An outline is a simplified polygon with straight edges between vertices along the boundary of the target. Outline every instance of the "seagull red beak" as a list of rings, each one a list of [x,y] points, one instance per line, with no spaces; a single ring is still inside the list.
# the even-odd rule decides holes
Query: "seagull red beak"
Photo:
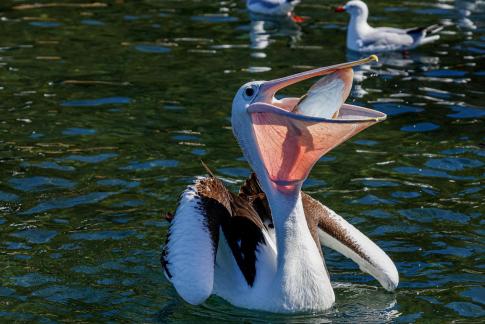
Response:
[[[333,73],[378,59],[374,54],[367,58],[357,61],[320,68],[263,83],[260,87],[259,94],[255,100],[247,109],[251,116],[254,133],[261,159],[272,182],[282,189],[292,189],[305,180],[314,164],[327,152],[366,128],[387,117],[384,113],[361,107],[345,104],[341,106],[336,117],[331,119],[307,116],[293,111],[300,98],[286,98],[282,100],[277,100],[273,97],[277,91],[292,84],[311,78]],[[351,83],[352,79],[346,79],[347,73],[341,73],[343,82]],[[322,109],[325,109],[325,102],[322,102]],[[338,92],[334,95],[343,95]]]
[[[335,12],[344,12],[346,11],[344,7],[343,6],[339,6],[335,8]]]

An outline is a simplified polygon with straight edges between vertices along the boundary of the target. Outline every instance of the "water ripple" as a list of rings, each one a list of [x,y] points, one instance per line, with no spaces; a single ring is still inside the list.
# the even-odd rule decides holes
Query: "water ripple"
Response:
[[[101,289],[96,289],[88,287],[77,287],[77,288],[66,286],[56,285],[52,285],[52,286],[35,291],[31,294],[35,297],[40,297],[53,302],[62,303],[66,303],[70,301],[76,301],[91,304],[96,304],[109,302],[111,295],[107,292]]]
[[[70,155],[59,160],[75,161],[77,162],[90,163],[94,163],[92,164],[100,163],[118,156],[118,154],[116,153],[100,153],[102,154],[90,155]]]
[[[290,17],[273,18],[247,14],[244,1],[113,1],[104,3],[3,0],[1,4],[0,85],[1,113],[0,120],[0,246],[4,275],[0,291],[2,302],[0,322],[214,322],[295,323],[339,323],[480,322],[485,306],[483,284],[483,205],[485,168],[484,99],[485,7],[476,1],[407,2],[373,1],[369,5],[375,25],[411,27],[440,23],[446,25],[437,42],[407,52],[381,53],[379,62],[356,67],[354,86],[348,102],[386,112],[389,119],[368,129],[320,159],[303,185],[305,190],[343,216],[389,254],[399,270],[400,284],[394,293],[386,293],[371,276],[360,271],[358,265],[335,251],[324,251],[337,301],[332,309],[314,314],[271,314],[236,308],[216,296],[195,307],[182,301],[171,284],[164,278],[159,260],[169,225],[162,215],[176,208],[180,193],[201,173],[200,156],[235,192],[251,170],[231,132],[231,105],[236,89],[252,79],[270,80],[318,67],[365,57],[345,50],[346,17],[322,14],[330,5],[316,0],[303,0],[295,12],[310,19],[296,25]],[[286,88],[278,97],[303,95],[313,80]]]
[[[458,70],[431,70],[433,71],[428,71],[423,73],[423,75],[433,77],[462,77],[467,75],[468,74],[464,71]]]
[[[96,134],[96,130],[92,129],[82,128],[68,128],[61,133],[64,135],[70,136],[87,135],[94,135]]]
[[[377,197],[377,196],[370,194],[367,195],[359,199],[352,200],[351,203],[353,204],[372,205],[378,205],[395,204],[396,202],[395,200],[391,200]]]
[[[29,23],[31,24],[29,25],[36,27],[51,28],[55,27],[59,27],[63,25],[63,24],[59,22],[49,21],[34,21]]]
[[[427,132],[435,130],[439,128],[440,126],[430,122],[421,122],[423,123],[419,123],[408,125],[401,127],[401,130],[407,132]]]
[[[468,176],[457,176],[451,175],[446,172],[442,171],[438,171],[430,169],[423,168],[409,167],[397,167],[393,169],[396,172],[408,175],[417,175],[426,177],[430,177],[445,178],[456,180],[474,180],[475,178],[476,177]]]
[[[27,229],[16,232],[12,234],[11,235],[11,236],[24,239],[28,242],[34,244],[41,244],[48,243],[52,239],[58,235],[57,231],[41,229],[37,228],[32,228],[34,229]]]
[[[141,183],[137,181],[129,181],[121,179],[103,179],[97,181],[97,184],[101,186],[119,186],[123,187],[130,188],[138,187]]]
[[[132,230],[128,230],[126,231],[106,231],[88,232],[84,232],[74,233],[70,235],[70,238],[74,240],[85,240],[89,241],[106,240],[108,239],[113,240],[121,240],[136,234],[136,232]]]
[[[21,163],[21,167],[26,168],[32,167],[44,169],[51,169],[61,171],[65,171],[69,172],[75,170],[75,168],[71,166],[64,166],[59,164],[55,162],[43,161],[44,162],[36,163],[31,163],[25,162]]]
[[[466,317],[470,317],[475,318],[484,317],[485,315],[485,309],[477,305],[471,303],[465,302],[452,302],[448,304],[447,303],[446,307],[451,309],[458,313],[460,315]]]
[[[402,114],[411,113],[418,113],[423,111],[424,109],[420,107],[399,104],[383,103],[374,103],[372,106],[376,109],[382,112],[383,112],[389,116],[394,116]]]
[[[458,105],[450,105],[450,108],[455,112],[452,114],[448,114],[447,116],[452,118],[461,119],[477,118],[481,118],[485,116],[485,108],[471,107],[461,104]]]
[[[150,161],[143,162],[135,161],[131,162],[126,166],[120,168],[121,170],[136,171],[144,171],[151,170],[155,168],[172,168],[178,166],[179,162],[175,160],[152,160]]]
[[[105,23],[101,21],[93,19],[85,19],[81,20],[81,23],[85,25],[92,26],[101,26],[105,25]]]
[[[13,178],[9,180],[9,184],[14,188],[21,191],[32,192],[40,191],[44,191],[52,188],[53,187],[67,189],[71,189],[75,187],[76,183],[72,181],[66,179],[60,178],[49,177],[35,176],[37,177],[19,178]]]
[[[209,23],[214,23],[233,22],[237,22],[239,19],[236,17],[232,17],[227,15],[209,14],[205,14],[207,15],[196,16],[192,16],[191,19],[195,21],[197,21]]]
[[[441,221],[457,222],[463,224],[467,224],[470,220],[470,216],[460,213],[442,209],[438,208],[414,208],[416,209],[399,210],[399,214],[410,220],[415,221],[419,223],[427,223]]]
[[[88,194],[71,198],[63,198],[55,199],[50,201],[42,202],[28,210],[20,213],[26,215],[45,212],[56,209],[63,209],[75,207],[81,205],[89,204],[93,204],[103,200],[117,193],[115,192],[93,192]]]
[[[460,295],[471,298],[472,301],[485,305],[485,288],[481,287],[474,287],[469,289],[468,289],[460,294]]]
[[[157,53],[161,54],[170,52],[171,50],[170,48],[152,44],[139,44],[141,45],[136,45],[135,48],[137,51],[145,53]]]
[[[15,194],[2,191],[0,191],[0,201],[9,202],[13,202],[18,200],[19,198],[19,196],[15,195]]]
[[[131,99],[127,97],[108,97],[104,98],[93,99],[77,100],[67,100],[62,102],[60,106],[71,107],[92,107],[104,105],[124,104],[128,104],[131,103]]]
[[[456,171],[463,170],[467,168],[476,168],[480,167],[484,165],[481,161],[465,158],[444,158],[440,159],[431,159],[426,162],[426,166],[442,170],[449,171]]]
[[[408,192],[400,191],[396,191],[391,193],[391,196],[395,198],[401,198],[408,199],[420,197],[422,195],[418,192]]]
[[[30,273],[20,276],[11,277],[10,279],[16,286],[25,287],[30,287],[42,285],[49,283],[59,281],[55,278],[50,276],[43,275],[38,273]]]

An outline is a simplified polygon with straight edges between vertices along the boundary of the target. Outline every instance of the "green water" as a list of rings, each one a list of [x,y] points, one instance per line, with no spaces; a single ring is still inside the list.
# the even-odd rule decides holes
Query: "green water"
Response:
[[[296,13],[310,18],[298,26],[289,22],[259,22],[255,16],[252,22],[241,1],[110,1],[97,7],[59,7],[24,9],[14,7],[27,2],[9,0],[0,2],[0,262],[3,269],[0,290],[0,321],[59,322],[231,322],[404,322],[480,322],[485,318],[483,239],[485,136],[484,128],[485,28],[485,6],[476,2],[370,1],[371,24],[408,27],[443,22],[450,23],[439,42],[410,52],[383,54],[379,64],[361,68],[350,101],[388,113],[388,120],[370,128],[325,156],[314,168],[304,189],[339,213],[379,244],[395,261],[402,279],[395,293],[386,293],[372,278],[360,272],[355,264],[333,252],[325,251],[337,301],[334,308],[323,314],[276,315],[237,309],[215,296],[199,307],[185,304],[162,275],[159,259],[168,226],[162,213],[175,209],[178,196],[193,177],[204,173],[198,160],[203,159],[234,191],[250,171],[230,130],[231,99],[240,85],[250,80],[268,79],[357,58],[345,49],[346,16],[333,13],[334,1],[303,0]],[[309,87],[307,83],[290,88],[285,94],[301,95]]]

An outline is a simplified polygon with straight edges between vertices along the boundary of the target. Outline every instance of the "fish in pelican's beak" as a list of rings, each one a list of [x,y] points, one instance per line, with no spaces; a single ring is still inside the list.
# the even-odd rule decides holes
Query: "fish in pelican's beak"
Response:
[[[260,178],[263,174],[279,189],[293,189],[302,184],[316,161],[330,150],[371,125],[386,118],[385,114],[377,111],[344,103],[350,92],[353,74],[352,67],[378,60],[376,55],[372,55],[361,60],[324,67],[269,81],[257,81],[248,83],[240,88],[233,101],[232,116],[233,131],[248,161]],[[276,99],[275,95],[279,90],[299,82],[319,76],[325,76],[311,87],[307,94],[299,98]]]

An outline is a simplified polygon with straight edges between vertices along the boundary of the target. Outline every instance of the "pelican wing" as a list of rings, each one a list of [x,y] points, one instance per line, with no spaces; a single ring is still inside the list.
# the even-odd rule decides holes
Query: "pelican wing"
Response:
[[[252,173],[250,176],[241,187],[239,192],[239,196],[250,203],[262,222],[267,229],[272,225],[272,218],[270,208],[267,200],[265,195],[260,186],[255,173]]]
[[[188,187],[182,194],[176,211],[168,231],[167,240],[162,253],[162,263],[166,277],[170,280],[181,297],[189,303],[194,304],[202,303],[212,294],[214,275],[214,264],[219,238],[220,219],[230,216],[228,210],[230,195],[222,184],[214,178],[205,178],[196,180],[194,185]]]
[[[214,279],[214,266],[216,262],[217,249],[221,241],[219,237],[222,232],[226,242],[229,247],[238,265],[248,284],[253,285],[256,271],[255,266],[257,244],[264,244],[264,237],[262,232],[263,224],[260,218],[245,198],[235,195],[226,189],[223,182],[213,176],[197,179],[194,185],[189,186],[183,193],[174,216],[171,222],[161,261],[166,277],[170,280],[181,297],[189,303],[194,304],[199,304],[203,302],[212,294]]]
[[[384,251],[366,236],[340,216],[330,209],[308,195],[302,192],[303,205],[307,218],[314,219],[318,226],[318,233],[321,244],[330,248],[340,253],[356,262],[362,271],[368,273],[378,280],[385,289],[391,291],[395,289],[398,284],[399,279],[397,270],[394,264]]]

